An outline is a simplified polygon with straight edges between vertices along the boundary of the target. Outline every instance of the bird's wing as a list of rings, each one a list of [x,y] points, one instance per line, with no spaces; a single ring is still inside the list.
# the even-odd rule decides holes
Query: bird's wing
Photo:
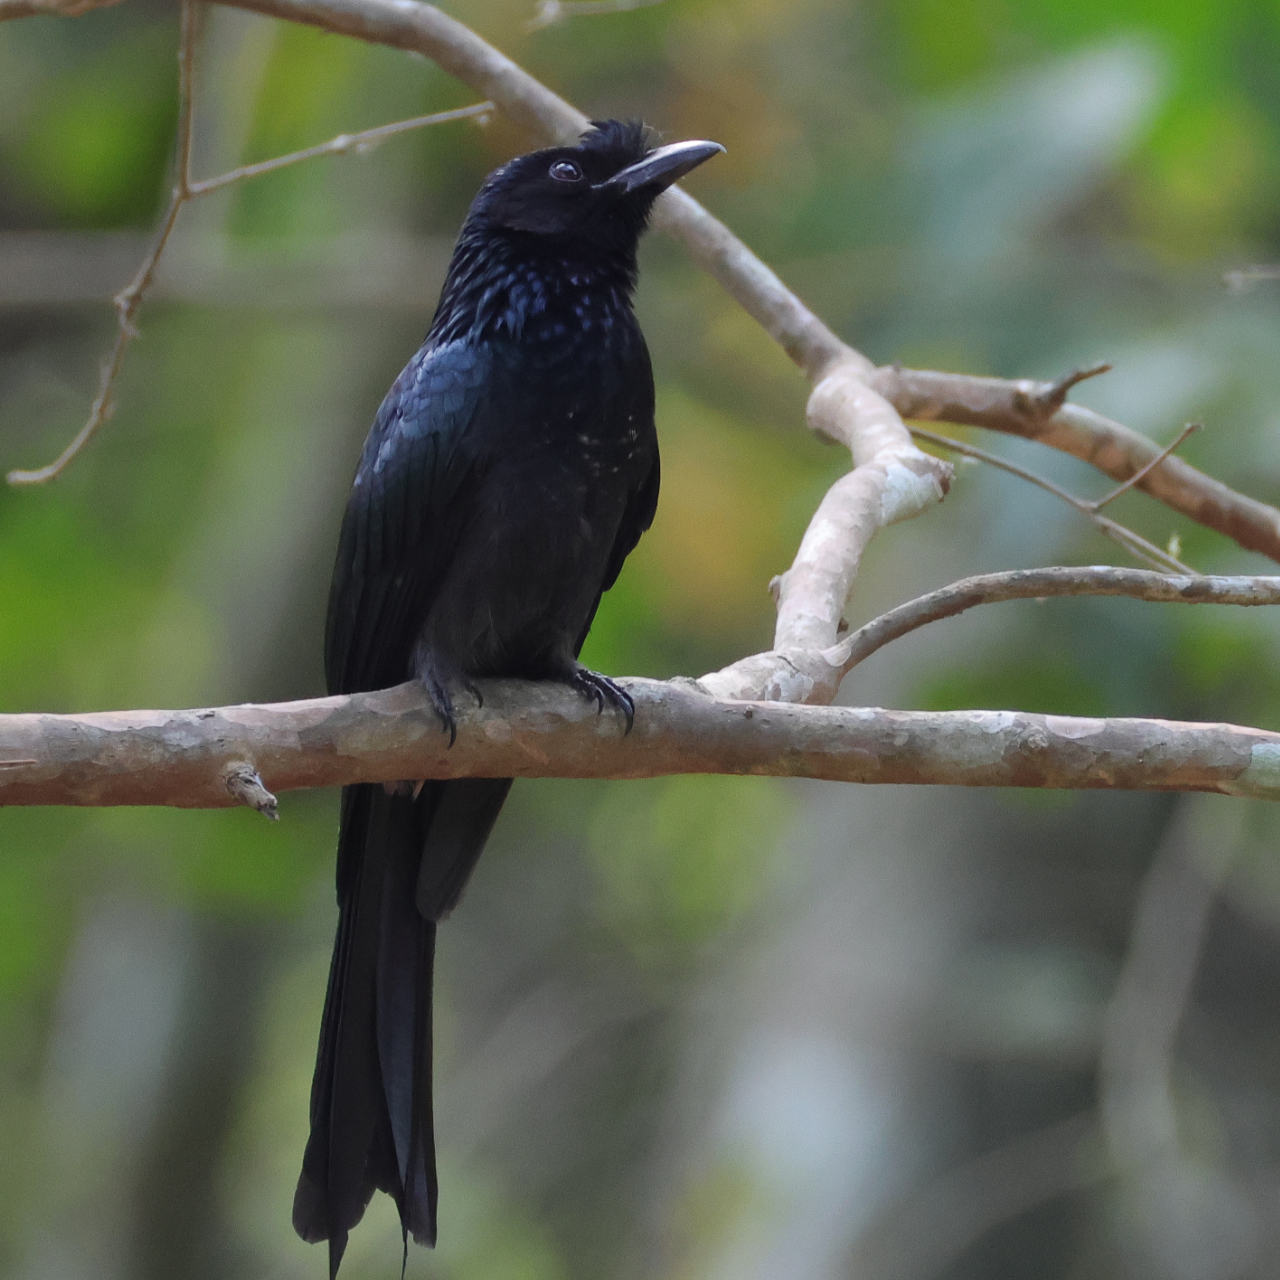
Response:
[[[486,350],[461,341],[422,349],[401,374],[382,403],[363,452],[343,522],[329,603],[325,649],[326,676],[330,694],[388,687],[410,678],[409,664],[417,629],[452,555],[467,506],[466,491],[475,479],[478,461],[475,433],[467,431],[483,404],[491,360]]]
[[[629,498],[607,565],[602,587],[602,592],[610,589],[617,580],[625,560],[638,543],[640,538],[651,526],[656,512],[660,485],[660,460],[655,450],[652,465],[642,485]]]
[[[580,653],[597,611],[603,594],[615,584],[626,558],[636,546],[641,536],[652,524],[656,511],[660,485],[660,463],[658,455],[655,451],[652,465],[642,485],[630,495],[611,550],[602,584],[576,645],[575,654]]]

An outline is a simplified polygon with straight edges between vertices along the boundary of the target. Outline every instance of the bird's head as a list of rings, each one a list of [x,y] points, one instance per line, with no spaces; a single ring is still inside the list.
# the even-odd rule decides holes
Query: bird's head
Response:
[[[550,148],[519,156],[492,173],[473,205],[473,215],[493,226],[555,238],[566,237],[606,247],[633,248],[646,223],[654,201],[663,190],[716,153],[725,151],[721,144],[705,141],[689,141],[653,147],[647,130],[640,122],[597,121],[577,145]]]

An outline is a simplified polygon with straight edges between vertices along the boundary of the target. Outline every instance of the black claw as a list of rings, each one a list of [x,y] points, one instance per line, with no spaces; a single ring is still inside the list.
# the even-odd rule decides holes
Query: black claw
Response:
[[[483,709],[484,705],[484,698],[482,693],[476,684],[468,680],[464,682],[463,687],[468,692],[476,699],[478,709]]]
[[[442,727],[449,735],[449,743],[450,749],[456,743],[457,727],[450,694],[446,686],[436,678],[426,677],[423,682],[434,709],[441,720]]]
[[[635,709],[633,700],[629,693],[609,678],[586,668],[579,668],[570,679],[570,684],[582,694],[595,700],[598,715],[603,713],[606,703],[622,712],[625,718],[625,734],[629,734],[633,726]]]

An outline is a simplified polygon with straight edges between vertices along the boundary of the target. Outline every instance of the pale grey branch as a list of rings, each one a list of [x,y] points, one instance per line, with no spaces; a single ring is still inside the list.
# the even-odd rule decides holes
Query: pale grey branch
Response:
[[[870,783],[1201,791],[1280,799],[1280,734],[1226,724],[1192,724],[1146,719],[1091,719],[993,711],[922,712],[731,702],[709,699],[683,684],[628,680],[636,705],[635,728],[626,735],[620,716],[597,715],[595,706],[566,687],[507,681],[479,682],[485,705],[464,704],[453,748],[423,690],[412,684],[381,692],[273,705],[246,705],[203,710],[0,716],[0,759],[39,761],[0,770],[0,805],[161,805],[214,808],[238,803],[225,784],[228,765],[248,764],[272,793],[307,787],[469,776],[634,778],[686,773],[759,774]]]
[[[1280,605],[1280,577],[1213,576],[1193,574],[1177,575],[1111,566],[1072,566],[1009,571],[964,579],[901,605],[861,627],[824,656],[843,675],[884,645],[932,622],[951,617],[979,605],[1003,601],[1068,596],[1122,596],[1153,602],[1251,606]]]

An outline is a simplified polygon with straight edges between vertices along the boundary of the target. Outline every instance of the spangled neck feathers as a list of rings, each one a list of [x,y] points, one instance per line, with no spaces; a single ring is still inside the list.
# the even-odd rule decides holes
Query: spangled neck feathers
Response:
[[[576,245],[561,238],[495,228],[474,217],[463,227],[427,341],[437,344],[458,340],[482,341],[507,339],[536,342],[539,337],[584,328],[608,331],[615,321],[630,316],[637,271],[635,246],[604,251],[595,246]]]

